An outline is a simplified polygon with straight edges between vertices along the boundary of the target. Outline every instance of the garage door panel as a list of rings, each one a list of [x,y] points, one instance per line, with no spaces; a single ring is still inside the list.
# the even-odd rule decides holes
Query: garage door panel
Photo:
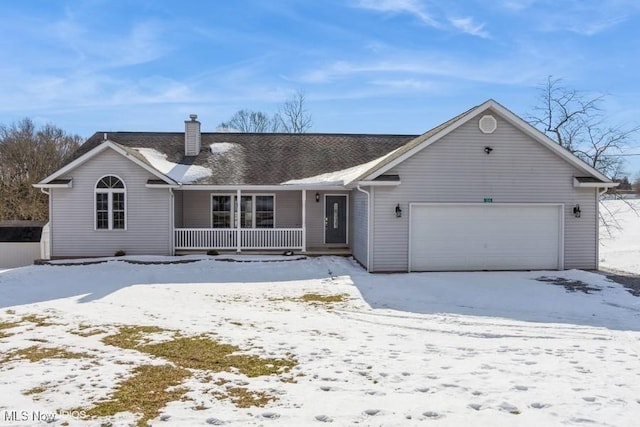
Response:
[[[412,271],[540,269],[552,269],[559,268],[561,237],[561,207],[557,205],[440,205],[436,204],[422,205],[411,205],[410,225],[411,243],[410,267]]]

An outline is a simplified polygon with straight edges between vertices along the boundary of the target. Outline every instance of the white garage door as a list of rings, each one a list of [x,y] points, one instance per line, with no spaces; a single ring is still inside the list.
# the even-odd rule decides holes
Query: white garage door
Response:
[[[486,204],[410,204],[410,271],[488,270],[556,269],[562,268],[563,226],[562,205]]]

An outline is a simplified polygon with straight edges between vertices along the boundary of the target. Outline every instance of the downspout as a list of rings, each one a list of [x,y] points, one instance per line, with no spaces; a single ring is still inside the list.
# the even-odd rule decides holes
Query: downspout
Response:
[[[169,248],[169,255],[171,256],[175,255],[175,210],[174,195],[173,188],[170,187],[169,190],[170,197],[169,198],[169,227],[170,231]]]
[[[363,193],[367,196],[367,262],[366,264],[367,272],[370,272],[371,256],[371,249],[370,251],[371,246],[371,193],[361,188],[359,184],[355,188],[359,191]]]
[[[49,228],[48,255],[49,259],[51,258],[52,242],[52,234],[53,236],[52,229],[51,217],[52,207],[52,201],[50,191],[46,191],[45,188],[40,188],[40,191],[48,196],[48,212],[49,210],[48,221]]]
[[[596,189],[596,199],[595,203],[596,207],[595,223],[596,234],[595,238],[596,244],[595,246],[596,252],[595,266],[596,270],[599,270],[599,248],[600,234],[599,236],[600,230],[600,200],[601,196],[607,192],[609,188],[605,187],[601,189]]]
[[[237,225],[236,234],[236,238],[237,239],[236,246],[237,244],[236,251],[238,254],[241,253],[241,189],[238,188],[236,195],[237,200],[236,221],[236,227]]]

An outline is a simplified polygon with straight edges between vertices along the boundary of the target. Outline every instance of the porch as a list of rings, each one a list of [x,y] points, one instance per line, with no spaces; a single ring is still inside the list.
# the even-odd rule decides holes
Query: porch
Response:
[[[261,189],[236,191],[204,190],[174,191],[172,244],[174,251],[199,251],[210,250],[233,251],[276,251],[288,250],[308,253],[312,251],[318,253],[334,250],[349,251],[349,193],[343,190],[314,190],[311,194],[301,189],[285,191],[280,188],[269,191]]]
[[[179,250],[195,250],[204,249],[237,250],[269,249],[288,250],[304,250],[303,228],[280,228],[276,229],[260,228],[242,228],[238,229],[230,228],[213,229],[191,228],[175,228],[174,233],[174,249]]]

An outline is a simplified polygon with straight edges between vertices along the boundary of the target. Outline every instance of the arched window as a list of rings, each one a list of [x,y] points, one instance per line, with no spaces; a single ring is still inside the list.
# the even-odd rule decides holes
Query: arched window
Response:
[[[98,181],[95,188],[95,228],[98,230],[122,230],[126,229],[126,191],[124,183],[121,179],[115,176],[105,176]]]

